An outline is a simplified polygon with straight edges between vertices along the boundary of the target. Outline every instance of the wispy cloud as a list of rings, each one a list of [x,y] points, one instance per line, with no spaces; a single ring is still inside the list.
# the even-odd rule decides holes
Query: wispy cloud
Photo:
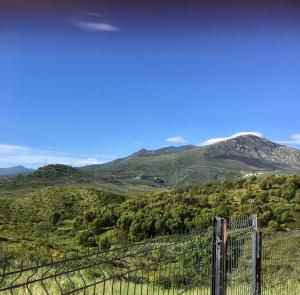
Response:
[[[17,165],[22,165],[30,167],[38,167],[47,164],[64,164],[74,166],[81,166],[95,164],[101,164],[108,161],[113,159],[114,157],[107,155],[101,155],[101,157],[95,156],[86,157],[76,156],[60,152],[34,149],[29,147],[13,145],[5,144],[0,144],[0,167],[7,167]]]
[[[173,136],[175,137],[170,137],[165,139],[166,142],[175,143],[185,143],[187,142],[185,138],[181,136]]]
[[[107,32],[115,32],[120,31],[120,29],[106,20],[105,19],[104,15],[98,12],[87,10],[79,10],[80,15],[69,20],[75,26],[81,29],[86,31]]]
[[[12,145],[4,144],[0,144],[0,154],[10,154],[21,153],[25,154],[28,153],[33,150],[27,147]]]
[[[212,138],[209,139],[203,142],[199,143],[200,146],[203,146],[213,144],[226,140],[240,136],[245,135],[254,135],[259,137],[263,137],[263,134],[259,132],[255,132],[252,131],[248,132],[239,132],[232,135],[228,137]]]
[[[76,26],[84,30],[89,31],[99,31],[114,32],[119,31],[121,30],[117,27],[111,24],[104,22],[92,21],[74,20],[71,22]]]
[[[296,134],[291,135],[289,140],[282,141],[278,141],[279,143],[284,144],[300,144],[300,133]]]

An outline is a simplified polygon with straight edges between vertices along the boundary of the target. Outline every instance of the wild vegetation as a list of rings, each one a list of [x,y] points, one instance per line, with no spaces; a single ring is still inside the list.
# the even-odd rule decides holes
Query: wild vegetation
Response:
[[[98,289],[103,293],[105,288],[119,288],[127,294],[135,294],[137,288],[145,290],[151,289],[154,295],[157,289],[166,290],[172,286],[173,290],[194,289],[196,281],[201,290],[209,291],[211,256],[211,229],[190,240],[183,239],[180,246],[171,242],[166,247],[166,234],[170,237],[186,237],[190,235],[170,235],[197,229],[204,229],[210,226],[213,217],[222,216],[230,219],[258,213],[262,230],[271,236],[270,241],[272,245],[265,248],[265,261],[267,265],[265,281],[270,292],[282,287],[297,290],[298,264],[292,257],[299,252],[299,236],[286,237],[290,230],[300,227],[300,175],[274,175],[259,177],[252,175],[242,178],[207,182],[174,190],[165,190],[143,193],[131,190],[113,191],[95,182],[92,175],[64,165],[49,165],[29,174],[0,181],[0,264],[12,269],[20,269],[19,260],[24,260],[26,265],[34,265],[37,257],[42,264],[50,259],[63,265],[65,258],[64,253],[68,253],[68,257],[76,256],[80,265],[83,258],[77,258],[90,249],[89,253],[115,253],[116,257],[128,252],[133,257],[116,262],[110,254],[111,260],[99,273],[98,264],[93,271],[89,268],[80,272],[86,283],[93,284],[95,280],[106,280],[105,287],[98,283]],[[83,282],[75,268],[67,278],[63,275],[56,280],[46,279],[43,284],[38,283],[30,285],[31,291],[42,294],[45,286],[55,295],[60,285],[68,293],[74,288],[83,287]],[[247,255],[250,251],[241,252],[234,256],[239,262],[229,275],[238,278],[228,287],[233,293],[241,288],[250,288],[248,275],[238,267],[240,262],[248,261]],[[156,267],[140,270],[130,274],[124,281],[108,276],[112,271],[117,273],[136,268],[136,263],[141,263],[143,267],[156,261],[159,257],[168,257],[170,262],[161,261]],[[135,248],[140,244],[142,251],[132,252],[127,248],[130,244]],[[154,248],[152,255],[142,252],[151,250],[151,242],[162,251]],[[7,276],[1,286],[11,285],[11,278]],[[49,274],[57,275],[60,267],[54,267]],[[20,279],[27,280],[31,274],[30,270],[28,274],[23,273]],[[282,275],[289,277],[288,284],[282,284]],[[36,275],[44,277],[45,271],[43,266]],[[274,242],[286,245],[278,248],[273,246]],[[146,239],[145,243],[136,243]],[[171,274],[167,269],[174,270]],[[278,259],[285,255],[285,259]],[[142,259],[149,259],[147,263]],[[139,253],[137,258],[134,253]]]
[[[112,244],[124,239],[139,241],[146,238],[208,226],[214,216],[235,217],[248,215],[252,213],[259,213],[261,226],[266,231],[287,231],[300,226],[300,176],[293,175],[287,176],[277,176],[273,175],[259,179],[255,176],[239,179],[205,183],[176,190],[144,195],[131,193],[126,195],[105,191],[96,186],[88,184],[46,185],[46,187],[24,188],[9,190],[6,186],[0,188],[0,233],[1,261],[7,263],[17,257],[23,256],[29,258],[38,257],[42,259],[48,258],[51,254],[74,251],[97,246],[107,248]],[[33,179],[38,184],[38,177],[44,178],[40,173]]]

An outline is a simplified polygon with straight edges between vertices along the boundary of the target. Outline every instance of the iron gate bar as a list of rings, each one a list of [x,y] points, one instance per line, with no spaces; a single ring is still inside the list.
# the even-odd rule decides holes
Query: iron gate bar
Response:
[[[258,219],[257,214],[253,214],[252,219],[253,233],[252,240],[253,244],[252,249],[252,264],[253,262],[252,269],[253,274],[252,281],[252,294],[255,295],[260,295],[261,293],[261,235],[258,228]]]
[[[211,295],[226,295],[226,272],[227,250],[227,220],[224,218],[216,217],[213,221],[213,228],[212,251],[213,254],[212,259],[212,280]]]
[[[257,295],[257,284],[256,279],[257,277],[256,272],[257,266],[256,268],[257,256],[257,238],[256,234],[257,230],[257,216],[256,214],[252,216],[252,225],[253,229],[252,242],[253,243],[252,248],[252,293],[253,295]]]

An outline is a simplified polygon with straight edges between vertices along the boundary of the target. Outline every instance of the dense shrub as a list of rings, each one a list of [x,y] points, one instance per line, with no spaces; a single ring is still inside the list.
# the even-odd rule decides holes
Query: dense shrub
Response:
[[[97,243],[95,238],[92,232],[88,230],[85,230],[78,233],[78,243],[83,246],[88,247],[93,247],[97,246]]]
[[[123,196],[103,191],[95,187],[72,185],[48,187],[28,192],[19,192],[14,196],[0,197],[0,216],[1,234],[0,247],[16,253],[22,253],[26,251],[29,253],[38,248],[44,253],[54,248],[67,250],[77,248],[98,246],[103,247],[120,241],[120,237],[134,241],[138,241],[151,237],[207,227],[211,225],[212,218],[216,216],[228,217],[235,217],[248,216],[254,213],[258,213],[261,227],[269,231],[288,230],[293,228],[300,227],[300,176],[274,176],[262,178],[252,177],[239,180],[232,180],[206,183],[191,187],[144,196],[138,195]],[[112,236],[106,238],[109,232]]]

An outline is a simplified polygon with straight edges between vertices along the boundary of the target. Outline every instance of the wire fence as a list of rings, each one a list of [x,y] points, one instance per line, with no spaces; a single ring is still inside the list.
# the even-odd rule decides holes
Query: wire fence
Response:
[[[211,257],[210,253],[212,236],[211,229],[171,235],[141,242],[119,246],[105,251],[98,251],[81,256],[65,257],[59,261],[53,261],[47,264],[41,265],[37,262],[34,266],[26,267],[22,264],[18,270],[6,270],[0,277],[0,293],[9,294],[110,294],[180,294],[197,291],[208,295],[210,291],[210,275]]]
[[[290,295],[288,294],[296,295],[300,294],[300,230],[294,230],[294,231],[283,233],[275,233],[264,235],[263,234],[262,256],[262,294],[271,295]]]
[[[300,294],[300,230],[287,233],[276,233],[263,236],[259,235],[256,215],[246,218],[231,220],[217,218],[210,228],[188,232],[183,232],[134,243],[125,242],[119,245],[115,245],[105,250],[97,250],[81,255],[58,256],[50,262],[42,264],[38,261],[33,264],[22,263],[17,267],[4,268],[0,276],[0,294],[35,294],[40,295],[93,294],[112,295],[116,294],[125,295],[176,295],[180,294],[199,295],[219,295],[230,294],[245,295],[249,294],[280,295],[295,295]]]

